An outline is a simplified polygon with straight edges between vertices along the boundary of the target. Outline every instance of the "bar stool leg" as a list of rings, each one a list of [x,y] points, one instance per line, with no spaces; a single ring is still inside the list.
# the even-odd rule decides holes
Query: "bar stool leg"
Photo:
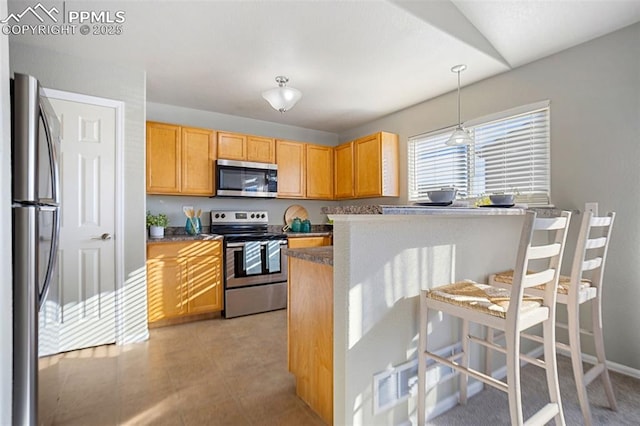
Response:
[[[419,316],[420,320],[419,329],[418,356],[418,426],[424,426],[426,422],[426,368],[427,360],[425,354],[427,347],[427,311],[426,298],[425,294],[421,291],[419,296],[420,298],[420,309]]]
[[[511,425],[523,425],[523,416],[521,392],[520,371],[520,334],[515,330],[505,330],[506,346],[512,348],[506,354],[507,379],[507,383],[510,389],[508,393]]]
[[[556,340],[555,331],[555,315],[543,323],[543,333],[545,364],[549,367],[545,368],[550,402],[558,404],[558,413],[555,417],[555,425],[565,425],[564,415],[561,400],[556,353],[556,348],[555,344]]]
[[[485,374],[490,375],[488,376],[493,376],[493,350],[488,347],[485,347]],[[495,330],[490,327],[486,327],[486,339],[487,343],[493,345],[494,341]],[[484,388],[487,389],[490,385],[484,384]]]
[[[599,365],[602,365],[603,369],[601,375],[606,395],[611,409],[617,412],[617,404],[612,385],[608,369],[606,363],[606,359],[604,345],[601,309],[601,302],[600,291],[597,297],[591,301],[592,311],[592,328],[593,332],[596,355]]]
[[[584,420],[586,426],[591,426],[591,415],[584,377],[584,373],[582,361],[580,330],[579,305],[576,303],[569,302],[567,306],[568,318],[568,328],[571,359],[578,398]]]
[[[461,335],[462,349],[463,353],[461,359],[461,363],[465,368],[469,368],[469,321],[465,319],[462,319],[462,328]],[[465,405],[467,400],[468,375],[460,371],[459,384],[459,400],[460,404]]]

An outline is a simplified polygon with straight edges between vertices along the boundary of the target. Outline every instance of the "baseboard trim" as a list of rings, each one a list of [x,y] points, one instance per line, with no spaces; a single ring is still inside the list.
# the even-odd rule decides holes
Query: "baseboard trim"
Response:
[[[431,407],[427,407],[426,413],[427,417],[427,421],[431,420],[437,417],[453,408],[458,404],[458,400],[459,392],[455,392],[455,393],[439,402],[435,406]],[[468,397],[471,397],[476,394],[483,390],[483,382],[475,381],[469,384],[468,389]]]
[[[608,370],[616,372],[633,378],[640,379],[640,370],[621,364],[607,360],[607,366]],[[597,361],[596,357],[588,354],[582,353],[582,359],[583,361],[590,364],[595,365]],[[570,358],[570,352],[562,349],[558,349],[558,353],[562,355]]]

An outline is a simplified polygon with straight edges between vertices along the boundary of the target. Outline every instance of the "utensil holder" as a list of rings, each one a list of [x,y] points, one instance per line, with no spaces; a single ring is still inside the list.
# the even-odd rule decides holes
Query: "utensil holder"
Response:
[[[200,218],[195,217],[197,218],[188,218],[186,222],[185,229],[188,235],[196,235],[200,234],[202,230],[202,226]]]

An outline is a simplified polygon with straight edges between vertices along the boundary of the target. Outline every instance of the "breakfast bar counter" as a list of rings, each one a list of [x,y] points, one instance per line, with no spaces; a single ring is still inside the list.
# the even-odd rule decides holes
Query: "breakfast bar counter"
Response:
[[[463,279],[485,281],[488,273],[513,267],[526,208],[441,208],[406,206],[376,206],[371,211],[362,206],[337,207],[325,210],[333,224],[333,268],[325,267],[332,271],[332,311],[333,423],[343,425],[391,425],[416,423],[416,398],[410,395],[399,395],[397,401],[382,403],[378,397],[385,389],[376,389],[375,376],[415,361],[418,337],[419,291]],[[430,320],[430,343],[436,348],[447,347],[458,340],[458,324],[445,317]],[[427,414],[449,409],[449,401],[454,401],[456,388],[448,382],[437,386],[427,394]],[[398,373],[397,379],[409,381],[398,384],[400,389],[410,389],[413,378]],[[477,392],[479,387],[472,384],[469,393]],[[472,363],[481,363],[480,359],[474,356]],[[305,266],[314,264],[305,260]]]
[[[449,206],[396,205],[360,205],[329,207],[323,207],[322,212],[329,215],[436,215],[473,216],[502,215],[523,215],[527,207],[524,205],[515,205],[509,208],[495,207],[471,207],[464,204],[453,204]]]

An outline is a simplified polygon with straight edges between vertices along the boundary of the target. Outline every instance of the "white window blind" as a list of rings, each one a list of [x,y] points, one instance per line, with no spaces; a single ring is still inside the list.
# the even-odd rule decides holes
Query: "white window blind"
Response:
[[[474,125],[467,127],[475,142],[469,146],[451,147],[444,145],[454,128],[446,129],[410,138],[408,146],[409,178],[409,201],[422,201],[427,199],[427,191],[447,186],[455,186],[459,191],[459,197],[464,198],[476,197],[498,192],[516,193],[516,201],[535,205],[544,205],[549,203],[550,182],[550,141],[549,106],[546,102],[542,108],[538,103],[534,109],[524,112],[521,106],[515,115],[508,115],[504,112],[481,120],[474,120]]]

